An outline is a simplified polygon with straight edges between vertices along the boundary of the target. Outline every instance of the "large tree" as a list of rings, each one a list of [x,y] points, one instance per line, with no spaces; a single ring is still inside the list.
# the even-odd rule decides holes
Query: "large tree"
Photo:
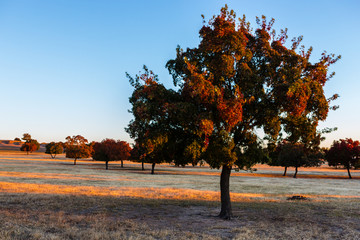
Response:
[[[120,140],[116,141],[113,139],[106,139],[101,142],[98,142],[93,145],[93,151],[94,149],[92,156],[94,160],[103,161],[105,161],[106,167],[107,170],[108,168],[108,162],[111,161],[121,161],[121,167],[123,167],[123,160],[125,160],[129,159],[131,150],[129,143]]]
[[[76,165],[76,160],[82,158],[87,158],[91,156],[92,148],[87,144],[88,140],[84,138],[84,137],[80,135],[77,135],[72,137],[70,136],[66,137],[65,148],[66,157],[69,158],[74,158],[74,165]]]
[[[143,85],[137,84],[131,100],[138,95],[147,93],[152,85],[161,86],[163,94],[161,97],[149,97],[143,101],[132,101],[134,118],[129,127],[138,140],[145,140],[142,133],[155,134],[159,132],[167,137],[161,146],[166,149],[176,149],[172,156],[167,150],[166,155],[183,162],[192,161],[197,158],[203,158],[213,168],[222,168],[220,180],[221,200],[221,210],[219,216],[229,220],[232,216],[229,187],[230,174],[234,165],[241,169],[251,168],[255,163],[263,160],[264,156],[257,130],[262,128],[269,141],[275,141],[282,129],[292,135],[300,122],[311,122],[305,126],[316,128],[318,121],[325,120],[329,107],[329,103],[324,94],[323,87],[332,74],[328,74],[328,67],[338,59],[333,55],[323,54],[319,62],[310,63],[311,48],[305,52],[304,46],[297,50],[302,38],[295,39],[289,48],[285,44],[287,37],[285,29],[277,36],[272,28],[274,20],[267,22],[265,17],[257,19],[258,27],[254,32],[244,17],[237,22],[235,13],[224,7],[219,15],[215,16],[200,29],[200,46],[185,51],[178,47],[176,58],[167,62],[167,67],[174,80],[177,91],[165,89],[162,84],[144,81]],[[157,110],[150,112],[147,106],[149,99],[156,102]],[[140,112],[146,116],[151,116],[148,124],[135,116]],[[310,144],[316,135],[306,135]],[[152,123],[156,123],[156,132],[150,127]],[[302,139],[303,134],[297,134],[298,140]]]
[[[350,169],[355,168],[360,166],[360,142],[358,141],[354,141],[350,138],[346,139],[341,139],[338,141],[334,141],[332,145],[328,151],[326,151],[326,160],[328,161],[328,165],[331,166],[342,166],[347,169],[348,175],[351,180],[352,177],[350,171]]]

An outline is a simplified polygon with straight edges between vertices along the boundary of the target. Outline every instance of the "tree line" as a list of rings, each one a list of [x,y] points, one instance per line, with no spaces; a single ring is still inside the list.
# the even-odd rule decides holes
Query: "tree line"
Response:
[[[65,157],[74,159],[74,164],[75,166],[78,159],[88,158],[92,158],[98,161],[104,161],[106,165],[106,169],[108,169],[108,161],[121,161],[121,167],[123,167],[123,160],[129,160],[131,155],[132,149],[129,143],[125,141],[110,139],[105,139],[100,142],[93,142],[95,141],[89,143],[87,139],[80,135],[75,136],[67,136],[65,142],[51,142],[45,145],[45,153],[50,155],[54,159],[57,154],[65,153]],[[21,151],[26,151],[27,153],[39,150],[40,144],[34,139],[32,139],[30,134],[26,133],[22,139],[26,141],[20,148]]]
[[[264,149],[264,160],[262,163],[272,166],[280,166],[285,168],[283,176],[286,176],[288,166],[295,168],[294,178],[296,178],[299,167],[319,167],[327,161],[328,165],[336,168],[341,167],[347,170],[349,178],[352,179],[350,169],[360,169],[360,142],[349,138],[334,141],[329,149],[324,148],[310,155],[306,154],[303,144],[293,144],[285,140],[277,144],[275,148],[271,145]],[[109,161],[121,161],[121,166],[123,169],[123,160],[129,160],[142,163],[142,170],[144,170],[144,162],[152,164],[151,174],[154,174],[154,167],[156,163],[173,163],[179,166],[173,159],[167,159],[161,162],[149,160],[139,154],[139,150],[137,145],[133,148],[125,141],[110,139],[105,139],[100,142],[90,142],[81,135],[77,135],[72,137],[68,136],[65,142],[51,142],[45,145],[45,153],[50,155],[54,159],[56,155],[65,153],[66,158],[73,158],[76,166],[76,159],[91,158],[98,161],[104,161],[107,170]],[[32,139],[30,134],[25,133],[22,139],[25,140],[20,149],[28,154],[39,149],[40,144],[34,139]],[[201,160],[195,161],[189,159],[188,163],[194,166],[198,165]],[[17,138],[18,142],[21,139]]]

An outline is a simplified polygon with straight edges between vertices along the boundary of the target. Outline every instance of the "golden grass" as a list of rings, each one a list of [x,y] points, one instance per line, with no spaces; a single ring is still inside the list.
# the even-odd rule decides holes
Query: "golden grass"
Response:
[[[49,179],[56,179],[77,180],[102,180],[109,179],[109,177],[102,177],[99,175],[79,175],[69,174],[49,173],[40,173],[16,172],[0,171],[0,177],[6,177],[27,178]],[[124,177],[120,177],[113,178],[113,180],[126,181],[130,181],[130,180]]]
[[[133,198],[161,199],[176,200],[212,201],[220,201],[220,193],[215,191],[210,191],[174,188],[155,188],[133,187],[106,187],[84,186],[59,185],[49,184],[19,183],[7,182],[0,182],[0,192],[11,193],[25,193],[48,194],[66,194],[75,195],[98,196],[126,197]],[[260,201],[278,201],[283,200],[292,195],[287,194],[240,193],[239,193],[231,193],[231,198],[233,202],[237,202],[248,201],[256,199]],[[316,201],[326,200],[332,198],[360,199],[360,196],[328,195],[303,195]]]
[[[148,171],[141,171],[138,163],[125,162],[125,169],[120,168],[117,163],[112,163],[109,170],[104,170],[104,163],[85,160],[75,166],[71,164],[72,160],[66,159],[62,156],[54,161],[47,155],[38,153],[31,155],[20,153],[6,155],[0,152],[0,239],[226,239],[360,239],[360,196],[358,180],[328,179],[317,179],[318,175],[330,176],[324,169],[323,174],[313,173],[311,169],[304,169],[306,175],[316,175],[311,178],[304,179],[280,178],[283,169],[276,169],[257,165],[258,171],[253,173],[245,172],[234,172],[231,179],[233,210],[235,216],[232,221],[222,221],[215,217],[219,211],[220,194],[218,188],[220,171],[203,168],[176,168],[167,164],[157,166],[155,175],[150,175]],[[288,201],[287,197],[298,193],[311,199],[308,201]]]

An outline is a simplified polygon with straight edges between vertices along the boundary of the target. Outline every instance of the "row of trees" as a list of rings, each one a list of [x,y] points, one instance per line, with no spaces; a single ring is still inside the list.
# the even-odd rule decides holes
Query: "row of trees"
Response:
[[[110,139],[106,139],[100,142],[93,142],[89,143],[87,139],[80,135],[72,136],[66,137],[66,142],[52,142],[46,145],[45,153],[50,155],[53,158],[55,158],[57,154],[61,154],[65,152],[67,158],[74,158],[74,165],[76,165],[76,160],[79,159],[92,157],[95,160],[104,161],[106,165],[106,169],[108,169],[108,161],[121,161],[121,167],[123,167],[123,161],[129,159],[131,154],[132,149],[128,143],[124,141]],[[25,133],[22,138],[25,142],[20,149],[22,151],[26,151],[27,153],[39,150],[40,145],[36,140],[32,139],[30,134]]]
[[[52,142],[46,145],[46,149],[45,153],[50,154],[53,159],[56,155],[65,152],[67,158],[74,158],[74,165],[76,165],[76,160],[78,159],[91,157],[95,160],[104,161],[106,165],[106,169],[108,169],[108,161],[121,161],[121,167],[123,167],[123,161],[130,158],[131,147],[128,142],[118,140],[118,141],[111,139],[106,139],[100,142],[94,142],[88,143],[87,139],[80,135],[71,137],[71,136],[66,137],[66,143],[58,142]]]
[[[272,166],[281,166],[285,168],[283,176],[285,177],[288,167],[295,167],[294,179],[296,177],[299,167],[317,167],[321,165],[327,160],[329,166],[346,168],[350,179],[352,178],[350,171],[350,169],[360,169],[360,145],[359,141],[355,141],[350,138],[346,139],[341,139],[338,141],[334,141],[332,145],[329,149],[319,149],[316,151],[307,152],[305,146],[300,143],[293,144],[287,141],[284,141],[278,144],[273,150],[269,152],[270,157],[268,164]]]
[[[263,163],[267,163],[271,166],[281,166],[285,168],[283,176],[285,176],[288,167],[295,167],[294,179],[296,178],[299,167],[317,167],[323,164],[326,159],[329,166],[340,167],[347,169],[349,178],[352,178],[350,170],[360,168],[360,143],[351,139],[340,139],[339,141],[335,141],[329,149],[320,149],[317,151],[307,152],[303,144],[299,143],[293,144],[285,140],[279,143],[274,147],[271,143],[264,151],[265,158]],[[65,143],[61,142],[52,142],[46,145],[45,153],[49,154],[53,159],[58,154],[66,153],[66,158],[74,158],[74,165],[76,165],[76,160],[78,159],[91,157],[95,160],[104,161],[108,170],[108,161],[121,161],[121,167],[123,167],[123,161],[129,159],[142,162],[142,169],[144,170],[145,157],[139,155],[139,150],[136,148],[132,149],[128,143],[124,141],[110,139],[106,139],[101,142],[90,142],[82,136],[78,135],[72,137],[68,136]],[[36,140],[32,139],[30,134],[25,133],[22,139],[26,141],[21,148],[22,151],[32,152],[39,150],[39,144]],[[145,161],[152,164],[152,168],[151,172],[153,175],[156,161]],[[197,165],[198,162],[191,161],[192,166]],[[173,160],[167,158],[166,162],[172,162]]]

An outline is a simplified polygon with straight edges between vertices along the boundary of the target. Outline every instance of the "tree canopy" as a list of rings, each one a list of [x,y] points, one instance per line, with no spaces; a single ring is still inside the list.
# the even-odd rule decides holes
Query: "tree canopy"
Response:
[[[23,140],[26,142],[31,140],[32,138],[30,134],[28,133],[24,133],[22,139]]]
[[[271,160],[270,165],[275,166],[281,166],[285,167],[284,176],[286,175],[286,171],[288,167],[295,167],[295,172],[293,176],[295,179],[297,176],[299,166],[300,167],[311,167],[320,166],[323,162],[324,157],[322,152],[318,149],[314,149],[308,150],[306,149],[303,143],[293,143],[286,141],[282,141],[284,142],[279,143],[275,151],[272,155],[272,159]]]
[[[90,157],[92,150],[91,148],[88,144],[87,146],[88,140],[86,139],[81,135],[77,135],[72,137],[70,136],[66,137],[65,147],[66,157],[69,158],[74,158],[74,165],[76,165],[76,160],[82,158],[86,158]]]
[[[40,145],[37,140],[33,139],[29,133],[24,133],[22,139],[26,141],[24,142],[20,148],[21,151],[26,151],[27,153],[28,154],[33,152],[39,150],[40,146]]]
[[[325,156],[329,166],[342,166],[347,169],[349,178],[353,178],[351,176],[350,169],[360,167],[360,143],[359,141],[355,141],[350,138],[346,138],[348,139],[341,139],[338,141],[334,141],[332,145],[328,151],[327,151]]]
[[[257,133],[258,129],[262,129],[268,141],[276,141],[281,131],[286,132],[293,142],[302,142],[310,146],[318,137],[316,130],[318,122],[326,119],[329,108],[329,102],[337,97],[337,94],[327,100],[322,89],[326,82],[334,74],[328,74],[328,67],[339,59],[336,55],[323,53],[319,61],[314,63],[309,62],[312,48],[306,49],[300,45],[302,37],[293,39],[289,48],[286,44],[287,30],[281,30],[279,35],[272,28],[275,19],[268,21],[265,17],[257,18],[258,27],[253,31],[245,16],[237,21],[236,14],[225,6],[222,10],[200,29],[200,43],[198,47],[183,50],[179,46],[176,50],[176,58],[165,64],[174,80],[175,90],[167,89],[158,81],[157,77],[145,68],[145,73],[134,79],[130,77],[130,82],[135,89],[130,101],[134,118],[129,124],[128,131],[133,138],[144,146],[144,152],[151,158],[160,161],[170,161],[170,159],[184,163],[203,158],[213,168],[222,168],[220,183],[221,197],[221,205],[220,218],[230,219],[232,214],[229,190],[229,179],[231,170],[234,165],[241,169],[251,168],[254,164],[263,160],[262,142]]]
[[[55,158],[57,154],[62,154],[64,150],[63,147],[63,143],[61,142],[51,142],[45,146],[46,150],[45,151],[46,154],[50,154],[53,159]]]
[[[120,160],[121,162],[121,167],[123,167],[123,160],[126,160],[130,158],[131,147],[130,147],[129,143],[120,140],[116,141],[113,139],[106,139],[101,142],[96,142],[93,147],[93,154],[92,156],[94,160],[103,161],[105,161],[106,165],[106,169],[108,169],[108,162],[111,161],[115,161]]]

